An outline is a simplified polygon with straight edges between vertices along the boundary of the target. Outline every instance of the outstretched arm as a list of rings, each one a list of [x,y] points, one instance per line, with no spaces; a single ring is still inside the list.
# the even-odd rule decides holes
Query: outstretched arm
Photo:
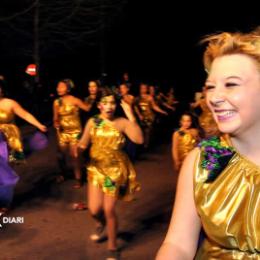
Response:
[[[171,222],[165,239],[156,257],[156,260],[188,260],[193,259],[196,253],[197,248],[197,244],[201,227],[200,219],[198,215],[195,207],[193,191],[193,179],[194,163],[198,155],[199,149],[195,149],[191,152],[190,152],[184,161],[180,174],[178,182],[177,191]]]
[[[78,98],[74,98],[74,101],[77,106],[81,109],[87,112],[90,111],[91,107],[91,105],[84,102],[80,99]]]
[[[161,103],[164,104],[162,105],[169,109],[173,111],[177,110],[175,109],[176,108],[170,105],[165,102]]]
[[[46,132],[47,131],[47,127],[42,124],[31,114],[23,108],[22,107],[20,104],[15,101],[12,101],[12,107],[13,111],[15,114],[36,127],[40,130],[44,132]]]
[[[168,113],[160,108],[155,102],[153,98],[151,97],[150,101],[152,105],[153,110],[159,113],[166,115],[168,115]]]

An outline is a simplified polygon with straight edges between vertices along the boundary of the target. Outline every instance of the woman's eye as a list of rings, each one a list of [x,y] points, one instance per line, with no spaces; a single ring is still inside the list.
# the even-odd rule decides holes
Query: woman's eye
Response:
[[[205,87],[206,91],[214,89],[216,87],[213,85],[206,85]]]
[[[238,84],[233,82],[229,82],[224,85],[227,87],[233,87],[238,85]]]

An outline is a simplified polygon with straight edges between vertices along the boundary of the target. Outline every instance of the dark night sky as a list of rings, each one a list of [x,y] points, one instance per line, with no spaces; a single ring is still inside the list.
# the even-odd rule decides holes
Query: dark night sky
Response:
[[[129,4],[127,11],[126,22],[117,29],[123,31],[114,37],[110,60],[113,61],[113,55],[115,55],[114,64],[119,64],[120,58],[125,56],[125,64],[129,66],[130,71],[137,74],[138,78],[143,76],[145,78],[172,82],[178,90],[196,89],[200,88],[205,76],[203,71],[202,62],[202,47],[197,44],[202,36],[218,31],[231,30],[250,30],[260,23],[260,16],[257,8],[252,5],[250,7],[240,6],[236,3],[235,5],[226,6],[220,2],[211,2],[207,1],[206,5],[201,3],[201,1],[196,1],[196,6],[192,6],[186,0],[172,8],[172,1],[157,1],[149,4]]]
[[[50,84],[55,86],[55,81],[64,77],[70,77],[80,84],[100,75],[101,65],[105,66],[105,70],[113,81],[117,80],[123,71],[129,71],[133,79],[140,80],[145,80],[159,82],[164,86],[174,85],[177,93],[184,96],[197,90],[202,86],[205,76],[202,65],[202,47],[197,44],[202,36],[216,31],[235,30],[247,31],[260,24],[260,17],[257,5],[250,1],[240,6],[237,1],[227,1],[229,5],[216,1],[207,2],[197,1],[192,5],[187,1],[178,1],[178,4],[173,1],[153,1],[129,0],[120,17],[115,20],[112,26],[104,33],[102,41],[99,46],[92,47],[83,45],[73,52],[59,54],[55,52],[47,58],[43,57],[44,65],[44,78],[50,80]],[[15,57],[9,58],[5,56],[0,65],[0,72],[7,74],[8,79],[16,77],[19,73],[24,76],[21,68],[31,61],[20,59],[15,63]]]

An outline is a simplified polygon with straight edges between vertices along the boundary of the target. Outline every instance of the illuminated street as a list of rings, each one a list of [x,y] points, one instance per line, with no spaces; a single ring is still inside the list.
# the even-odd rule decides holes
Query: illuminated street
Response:
[[[103,259],[106,252],[106,242],[95,244],[88,238],[93,227],[93,222],[88,211],[72,211],[72,204],[76,201],[85,200],[85,188],[78,190],[72,189],[73,179],[60,184],[55,183],[55,174],[58,170],[55,159],[55,150],[52,140],[48,148],[29,157],[26,165],[18,167],[21,180],[17,187],[13,210],[8,213],[7,217],[24,217],[24,224],[4,224],[0,231],[1,247],[1,259],[87,259],[96,260]],[[118,213],[120,219],[119,236],[119,246],[122,250],[122,259],[154,259],[155,254],[163,239],[169,222],[175,184],[176,179],[172,171],[172,167],[170,151],[170,145],[163,144],[158,149],[140,156],[135,165],[138,174],[138,178],[142,185],[142,190],[137,193],[136,200],[132,202],[119,202]]]

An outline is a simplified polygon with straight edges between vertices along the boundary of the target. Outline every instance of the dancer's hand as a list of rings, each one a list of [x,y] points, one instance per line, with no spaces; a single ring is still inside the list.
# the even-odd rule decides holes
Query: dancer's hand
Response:
[[[125,113],[127,117],[131,122],[135,122],[136,121],[135,116],[134,117],[133,111],[131,107],[128,103],[123,100],[121,100],[121,106]]]
[[[41,124],[41,125],[38,126],[38,129],[43,132],[47,132],[48,130],[46,126]]]

